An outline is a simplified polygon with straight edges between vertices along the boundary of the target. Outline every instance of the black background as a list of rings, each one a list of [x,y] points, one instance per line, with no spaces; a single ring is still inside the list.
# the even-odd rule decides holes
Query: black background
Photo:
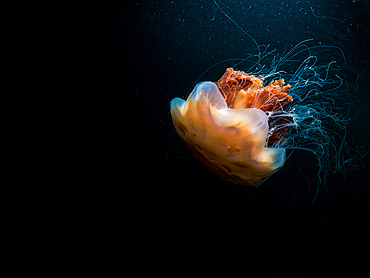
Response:
[[[285,166],[257,188],[250,188],[225,182],[211,174],[190,155],[174,132],[169,111],[169,101],[175,97],[186,97],[197,79],[207,68],[220,61],[233,58],[243,58],[246,53],[256,52],[255,44],[219,11],[212,0],[195,1],[117,1],[95,6],[92,42],[93,56],[92,76],[94,80],[91,95],[94,99],[93,111],[98,115],[95,121],[99,127],[98,146],[102,154],[100,173],[103,177],[97,190],[104,192],[99,200],[106,209],[104,224],[132,256],[134,262],[158,271],[168,271],[169,264],[181,272],[196,267],[204,269],[239,268],[246,272],[272,274],[281,271],[294,276],[302,272],[315,274],[323,265],[329,273],[345,270],[355,273],[361,269],[370,253],[370,179],[369,155],[359,162],[360,169],[329,175],[326,188],[321,188],[316,199],[315,158],[308,154],[297,152],[287,161]],[[368,111],[370,98],[367,83],[369,79],[370,5],[368,1],[329,1],[218,1],[217,3],[260,44],[269,44],[279,52],[308,38],[314,38],[313,45],[323,44],[339,46],[346,55],[347,64],[343,65],[340,52],[333,50],[333,58],[341,62],[349,83],[358,78],[356,110],[358,114],[349,124],[353,144],[369,148],[369,128]],[[230,64],[226,62],[204,74],[199,81],[216,81]],[[226,264],[226,258],[232,258],[232,264]],[[120,237],[121,232],[129,235]]]

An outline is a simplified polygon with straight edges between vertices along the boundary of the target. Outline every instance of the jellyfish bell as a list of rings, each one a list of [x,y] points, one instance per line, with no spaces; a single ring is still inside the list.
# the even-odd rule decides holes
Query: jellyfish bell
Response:
[[[177,134],[195,158],[211,171],[225,180],[244,185],[255,186],[259,184],[263,178],[267,177],[281,168],[285,161],[285,149],[276,147],[276,142],[283,140],[288,128],[284,123],[286,121],[284,111],[294,99],[288,93],[290,85],[284,85],[284,80],[273,80],[268,86],[263,86],[263,78],[250,75],[242,71],[235,71],[229,67],[223,76],[216,82],[204,82],[197,84],[186,101],[177,97],[171,101],[170,108],[172,118]]]

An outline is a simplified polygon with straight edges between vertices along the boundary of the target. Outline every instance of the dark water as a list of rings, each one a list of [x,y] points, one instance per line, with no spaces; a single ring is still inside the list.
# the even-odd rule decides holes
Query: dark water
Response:
[[[322,188],[314,202],[317,186],[315,156],[299,151],[295,152],[282,169],[257,188],[250,188],[225,182],[210,173],[191,156],[173,131],[169,108],[169,101],[175,97],[186,97],[201,74],[212,65],[227,59],[242,59],[249,53],[257,53],[256,44],[220,11],[213,1],[208,0],[192,1],[117,1],[111,6],[103,6],[108,16],[98,25],[96,41],[99,84],[96,89],[102,90],[101,112],[109,116],[107,122],[110,175],[118,178],[113,182],[107,182],[113,198],[134,203],[128,210],[133,219],[134,233],[139,239],[139,248],[143,248],[149,258],[156,255],[156,249],[166,253],[164,260],[182,269],[204,264],[200,254],[231,252],[243,252],[234,262],[236,267],[255,269],[248,262],[253,258],[269,265],[259,271],[270,274],[283,269],[289,275],[311,270],[312,261],[306,261],[308,254],[312,254],[318,267],[329,263],[330,269],[353,266],[343,258],[355,258],[354,272],[361,264],[359,260],[369,255],[370,233],[370,176],[369,155],[358,164],[363,168],[328,176],[326,189]],[[369,148],[370,136],[369,106],[370,96],[368,89],[370,53],[370,1],[337,0],[315,1],[226,1],[216,1],[224,11],[260,45],[268,45],[279,54],[306,39],[313,39],[309,46],[328,45],[333,46],[332,50],[323,52],[317,63],[337,60],[348,83],[356,84],[356,91],[347,92],[357,97],[352,121],[348,123],[351,144]],[[204,74],[198,81],[216,81],[234,61],[219,64]],[[186,250],[194,259],[183,264],[174,258]],[[238,69],[245,69],[241,64]]]

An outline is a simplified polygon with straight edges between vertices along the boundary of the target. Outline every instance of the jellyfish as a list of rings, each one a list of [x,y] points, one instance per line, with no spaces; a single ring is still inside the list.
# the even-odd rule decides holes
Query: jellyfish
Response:
[[[329,174],[341,171],[344,175],[349,167],[356,168],[367,153],[362,147],[352,147],[349,139],[347,127],[354,104],[356,84],[350,84],[340,70],[339,62],[346,64],[346,58],[341,48],[331,45],[307,45],[312,39],[307,39],[280,54],[276,54],[265,45],[260,45],[214,1],[218,9],[246,35],[254,42],[258,50],[258,54],[248,54],[227,68],[223,75],[216,82],[206,81],[197,84],[186,99],[174,98],[170,103],[170,110],[175,131],[194,157],[208,169],[226,181],[249,186],[257,186],[284,166],[286,159],[296,150],[308,151],[316,157],[317,177],[318,185],[316,190],[315,199],[319,191],[320,183],[324,185]],[[234,59],[228,59],[212,65],[201,76],[213,67]],[[337,53],[337,60],[331,60],[333,50]],[[240,70],[235,69],[245,64],[249,66]]]
[[[367,154],[361,146],[352,148],[348,142],[347,125],[350,119],[350,108],[353,107],[352,97],[348,92],[347,82],[339,75],[339,67],[335,67],[335,60],[325,64],[317,64],[317,57],[312,53],[315,48],[305,45],[306,40],[296,45],[293,49],[281,56],[279,62],[268,57],[271,53],[266,48],[252,68],[253,74],[228,67],[222,77],[216,82],[205,81],[196,85],[186,100],[175,97],[170,104],[172,120],[177,134],[196,159],[208,169],[226,181],[249,186],[257,186],[282,167],[286,159],[286,151],[302,150],[311,152],[316,158],[318,184],[315,196],[317,196],[321,184],[325,185],[326,179],[330,172],[342,171],[344,176],[348,167],[356,168],[363,157]],[[310,54],[303,60],[297,59],[297,55],[306,51]],[[292,68],[296,63],[295,70],[288,74],[284,67]],[[255,66],[267,63],[272,60],[270,66],[263,67]]]
[[[275,142],[283,139],[289,128],[283,124],[286,120],[283,112],[293,100],[289,93],[290,84],[286,85],[283,79],[273,80],[267,86],[263,86],[263,76],[256,77],[241,71],[235,71],[231,68],[227,68],[225,74],[216,82],[202,82],[197,85],[189,96],[186,101],[180,98],[176,98],[171,101],[171,114],[176,131],[182,141],[189,149],[194,157],[200,161],[205,167],[227,181],[250,186],[257,186],[262,180],[281,168],[285,161],[285,148],[274,147]],[[272,113],[276,117],[268,117]]]

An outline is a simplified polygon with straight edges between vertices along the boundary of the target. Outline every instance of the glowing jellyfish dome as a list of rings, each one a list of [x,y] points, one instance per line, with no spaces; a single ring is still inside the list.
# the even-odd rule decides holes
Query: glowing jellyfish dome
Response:
[[[287,131],[286,118],[283,113],[285,108],[292,102],[292,98],[288,93],[290,85],[284,85],[284,80],[274,80],[268,85],[264,87],[262,77],[251,76],[242,71],[235,71],[229,67],[218,82],[203,82],[197,85],[186,101],[176,98],[171,101],[171,113],[176,132],[195,157],[210,170],[227,181],[253,186],[258,184],[261,179],[270,175],[282,167],[285,161],[285,149],[281,148],[270,147],[278,140],[283,139]],[[268,117],[271,113],[275,117]]]

